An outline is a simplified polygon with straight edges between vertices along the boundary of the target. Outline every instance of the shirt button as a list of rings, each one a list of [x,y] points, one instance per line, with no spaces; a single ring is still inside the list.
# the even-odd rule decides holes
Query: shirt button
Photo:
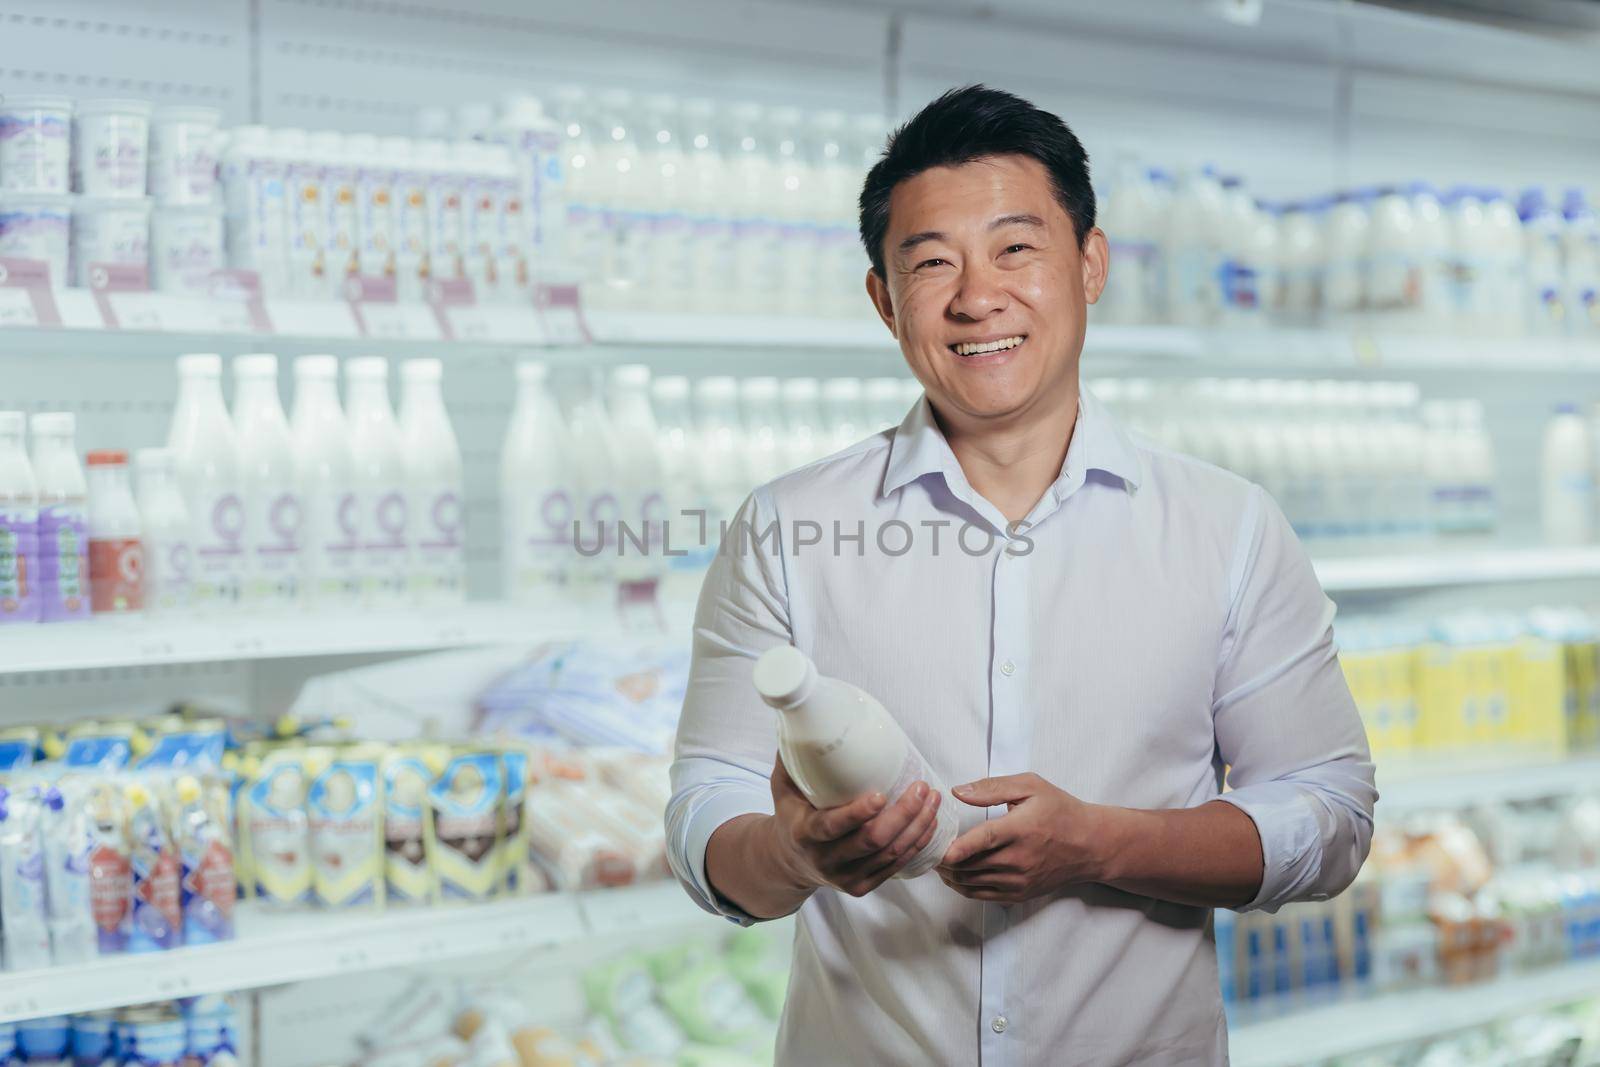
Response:
[[[1000,668],[1002,674],[1009,677],[1013,675],[1015,671],[1015,666],[1012,661],[1008,660],[1003,662]]]
[[[991,1029],[998,1034],[1006,1032],[1008,1021],[1004,1015],[998,1015],[991,1020]]]

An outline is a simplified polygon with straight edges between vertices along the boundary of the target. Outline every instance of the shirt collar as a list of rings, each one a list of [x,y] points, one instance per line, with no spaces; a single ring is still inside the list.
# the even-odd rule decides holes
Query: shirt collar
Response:
[[[1086,388],[1079,395],[1078,416],[1067,458],[1055,487],[1071,476],[1071,468],[1081,460],[1082,471],[1098,470],[1120,479],[1129,490],[1138,488],[1143,476],[1139,453],[1125,430]],[[894,433],[882,488],[885,497],[927,474],[943,474],[948,485],[965,485],[965,477],[935,419],[925,394],[912,407]]]

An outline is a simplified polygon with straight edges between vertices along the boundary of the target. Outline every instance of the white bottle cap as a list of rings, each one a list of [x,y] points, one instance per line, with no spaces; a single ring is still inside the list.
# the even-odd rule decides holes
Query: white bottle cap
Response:
[[[311,354],[296,357],[293,365],[295,377],[314,378],[337,378],[338,364],[336,356],[321,354]]]
[[[346,378],[351,381],[362,380],[386,380],[388,375],[388,362],[384,357],[374,356],[350,358],[345,365]]]
[[[173,470],[176,464],[176,454],[174,450],[162,447],[136,449],[134,459],[136,468],[142,475],[148,472],[157,472]]]
[[[517,364],[515,371],[517,380],[521,384],[541,383],[546,380],[548,373],[548,366],[542,362],[532,361],[525,361]]]
[[[779,384],[777,379],[773,377],[751,377],[743,380],[740,384],[739,391],[741,399],[747,402],[767,402],[777,399],[779,392]]]
[[[220,354],[210,353],[193,353],[178,356],[177,361],[177,369],[180,377],[203,376],[220,377],[222,370],[222,360]]]
[[[698,400],[711,402],[733,401],[737,394],[737,384],[735,378],[728,376],[712,376],[698,380],[694,387],[694,395]]]
[[[0,434],[13,435],[21,437],[25,431],[27,420],[25,413],[18,411],[0,411]]]
[[[349,134],[344,140],[344,146],[347,152],[352,156],[360,158],[362,162],[366,162],[378,153],[379,145],[379,139],[376,135],[368,133]]]
[[[57,435],[69,436],[75,434],[75,414],[70,412],[44,412],[33,415],[29,421],[31,431],[34,436]]]
[[[820,394],[820,382],[814,378],[792,378],[784,381],[780,388],[781,394],[785,401],[803,403],[815,401]]]
[[[686,377],[673,375],[654,379],[651,386],[652,394],[657,398],[663,400],[682,400],[688,398],[690,389],[689,381]]]
[[[791,646],[783,645],[769,649],[759,657],[753,671],[754,686],[765,702],[778,709],[790,709],[808,696],[817,679],[816,668],[808,656]]]
[[[442,380],[442,362],[436,358],[414,358],[404,361],[401,365],[401,380],[407,382],[436,382]]]
[[[250,377],[267,377],[276,378],[278,370],[277,356],[269,353],[251,353],[235,356],[232,363],[235,378]]]
[[[614,388],[644,388],[648,386],[650,379],[650,370],[648,366],[643,364],[624,364],[614,368],[611,373],[611,383]]]

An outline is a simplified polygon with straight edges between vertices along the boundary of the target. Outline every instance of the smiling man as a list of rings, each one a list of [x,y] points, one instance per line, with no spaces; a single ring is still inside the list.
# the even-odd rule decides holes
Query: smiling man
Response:
[[[1078,382],[1087,306],[1100,296],[1110,267],[1081,144],[1059,118],[1007,93],[971,86],[936,99],[894,135],[861,194],[861,235],[873,263],[866,289],[926,394],[899,426],[755,490],[705,579],[667,819],[673,870],[701,906],[745,923],[799,912],[794,966],[779,1044],[781,1064],[1206,1065],[1226,1063],[1226,1037],[1208,909],[1276,908],[1291,900],[1327,898],[1348,886],[1368,852],[1375,792],[1365,736],[1331,644],[1332,607],[1278,508],[1258,487],[1201,462],[1132,439]],[[823,673],[855,683],[885,703],[955,798],[916,785],[894,802],[874,794],[822,812],[810,807],[775,756],[776,716],[752,690],[752,659],[780,642],[805,650]],[[958,804],[963,829],[935,875],[890,880],[931,838],[939,804]]]

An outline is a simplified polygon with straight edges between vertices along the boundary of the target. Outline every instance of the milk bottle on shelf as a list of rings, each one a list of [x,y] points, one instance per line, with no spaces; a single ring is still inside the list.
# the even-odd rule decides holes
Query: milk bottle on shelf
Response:
[[[1368,299],[1367,287],[1370,270],[1370,192],[1365,190],[1339,192],[1335,195],[1326,219],[1324,247],[1326,257],[1323,284],[1323,307],[1330,315],[1347,316],[1366,308]]]
[[[596,261],[594,282],[585,293],[585,299],[598,308],[633,309],[638,305],[640,276],[647,266],[640,261],[644,205],[649,196],[640,158],[636,109],[632,94],[622,89],[610,89],[598,97],[601,129],[596,133],[594,166],[589,177],[599,213],[599,242],[586,252]]]
[[[1526,301],[1521,298],[1524,292],[1525,248],[1522,224],[1515,209],[1501,190],[1485,189],[1484,224],[1486,232],[1491,295],[1489,325],[1495,334],[1505,336],[1518,334],[1526,328]]]
[[[233,607],[239,599],[241,582],[247,563],[244,544],[246,517],[240,491],[240,467],[236,432],[223,400],[221,384],[221,356],[214,354],[191,354],[178,357],[179,389],[167,444],[175,453],[180,481],[193,528],[194,576],[193,596],[197,608]]]
[[[567,166],[564,157],[565,132],[561,123],[546,113],[541,100],[519,93],[503,100],[497,135],[511,151],[516,185],[515,241],[518,248],[527,249],[528,266],[535,277],[552,281],[558,272],[563,244]]]
[[[546,386],[547,367],[540,362],[521,362],[516,367],[517,389],[515,406],[501,451],[500,492],[502,523],[502,593],[517,604],[558,600],[577,557],[573,547],[573,523],[578,517],[578,493],[573,474],[575,460],[559,407]]]
[[[732,377],[714,376],[701,379],[694,386],[700,480],[708,495],[706,546],[714,553],[720,543],[722,524],[730,522],[754,485],[743,450],[743,438],[737,416],[737,383]]]
[[[465,537],[462,457],[441,393],[442,365],[438,359],[412,359],[401,365],[402,394],[399,420],[404,452],[405,480],[409,497],[410,539],[412,543],[411,589],[422,602],[457,602],[465,597]]]
[[[94,612],[118,614],[142,610],[143,606],[143,551],[139,518],[128,477],[126,453],[120,450],[93,450],[85,456],[88,470],[91,587]]]
[[[1423,268],[1412,199],[1407,191],[1396,185],[1379,186],[1371,205],[1368,256],[1367,306],[1372,311],[1400,316],[1407,325],[1415,325],[1415,313],[1421,298]]]
[[[783,414],[784,435],[782,449],[785,469],[794,469],[812,462],[827,454],[827,436],[824,432],[819,404],[821,389],[820,382],[814,378],[792,378],[782,382],[780,386]]]
[[[835,377],[822,382],[821,397],[825,431],[828,439],[825,446],[830,453],[847,448],[867,434],[868,430],[864,422],[863,391],[861,379],[848,377]]]
[[[1469,331],[1484,330],[1491,325],[1494,312],[1489,305],[1494,295],[1490,278],[1494,241],[1488,230],[1482,193],[1477,187],[1462,185],[1452,189],[1447,202],[1454,256],[1455,319],[1458,325]]]
[[[662,551],[663,523],[666,517],[661,463],[657,450],[658,430],[650,399],[650,371],[645,365],[631,364],[614,368],[610,375],[608,403],[613,434],[622,525],[618,528],[620,555],[617,561],[618,577],[624,581],[642,581],[661,577],[667,560]]]
[[[1469,533],[1482,535],[1493,534],[1498,522],[1498,506],[1496,496],[1496,462],[1494,445],[1487,428],[1483,403],[1476,399],[1464,399],[1457,402],[1456,413],[1459,438],[1458,448],[1461,459],[1461,468],[1465,473],[1465,513]]]
[[[1220,313],[1222,296],[1220,288],[1221,242],[1226,211],[1222,189],[1212,169],[1208,167],[1200,171],[1189,173],[1181,182],[1174,198],[1168,235],[1170,246],[1166,292],[1171,320],[1178,324],[1199,326],[1215,324]]]
[[[1413,182],[1408,186],[1416,251],[1420,265],[1417,321],[1420,328],[1433,333],[1452,327],[1454,315],[1451,228],[1437,193],[1432,186],[1424,182]]]
[[[1568,329],[1564,272],[1564,242],[1566,227],[1563,217],[1548,202],[1542,189],[1528,189],[1522,196],[1518,211],[1523,227],[1525,259],[1522,306],[1525,310],[1528,332],[1546,336],[1562,334]]]
[[[278,393],[278,365],[276,355],[259,353],[236,356],[233,365],[235,385],[233,419],[239,449],[239,478],[246,521],[244,578],[240,600],[250,605],[271,608],[292,605],[298,597],[302,570],[303,503],[297,487],[294,447]]]
[[[734,272],[734,205],[731,190],[731,169],[727,158],[722,125],[715,105],[707,99],[685,100],[681,111],[684,131],[687,175],[686,199],[689,216],[688,312],[713,312],[718,310]]]
[[[345,363],[352,488],[362,538],[357,567],[363,599],[371,603],[390,606],[404,602],[408,588],[411,526],[408,511],[402,438],[390,404],[388,389],[388,363],[383,357],[357,357]]]
[[[1146,172],[1133,157],[1118,159],[1111,181],[1099,199],[1099,223],[1107,234],[1111,255],[1111,269],[1106,288],[1095,308],[1095,316],[1103,322],[1139,324],[1152,322],[1154,309],[1150,305],[1149,296],[1152,290],[1151,275],[1156,266],[1154,221],[1147,189],[1149,182]]]
[[[38,494],[38,587],[43,623],[87,618],[91,610],[87,515],[87,485],[75,444],[75,416],[69,412],[45,412],[31,416],[32,453],[31,461]]]
[[[618,523],[623,511],[619,495],[617,445],[597,380],[578,383],[568,414],[567,424],[572,445],[573,466],[579,491],[572,569],[568,586],[581,598],[593,601],[608,594],[616,574]]]
[[[860,245],[853,213],[861,184],[854,169],[855,160],[850,150],[846,115],[836,111],[824,111],[811,116],[811,132],[816,148],[818,227],[814,282],[818,295],[818,311],[830,317],[848,317],[865,310],[860,306],[863,251]]]
[[[1322,222],[1317,201],[1286,204],[1280,217],[1279,252],[1282,269],[1282,288],[1280,302],[1283,320],[1294,325],[1303,325],[1313,322],[1320,311],[1321,301],[1323,253],[1322,242]]]
[[[1240,177],[1230,175],[1222,178],[1223,206],[1220,247],[1220,295],[1222,318],[1228,325],[1245,326],[1261,325],[1266,300],[1262,290],[1266,274],[1276,257],[1276,233],[1273,221],[1261,216]]]
[[[688,171],[678,104],[672,96],[657,94],[646,98],[641,157],[649,209],[641,228],[641,305],[653,310],[682,314],[690,304],[692,275],[690,260],[691,176]]]
[[[24,443],[26,416],[20,411],[0,411],[0,624],[39,622],[41,611],[38,583],[39,543],[38,531],[39,505],[37,486]]]
[[[1564,236],[1564,258],[1569,314],[1572,330],[1581,335],[1593,336],[1600,331],[1600,223],[1580,189],[1568,189],[1563,200],[1563,215],[1566,226]]]
[[[734,276],[726,281],[732,283],[732,311],[750,314],[771,314],[778,309],[779,254],[778,223],[771,191],[776,181],[775,147],[771,141],[766,112],[757,104],[747,103],[735,105],[729,112],[733,136],[729,151],[731,170],[731,201],[735,209]]]
[[[773,280],[775,312],[793,317],[817,312],[821,296],[816,269],[820,250],[820,179],[812,157],[812,142],[801,111],[797,107],[774,108],[769,118],[774,142],[773,189],[769,201],[776,226],[776,275]]]
[[[1587,425],[1576,404],[1560,404],[1546,425],[1542,445],[1541,480],[1541,515],[1543,535],[1547,544],[1568,546],[1588,544],[1594,540],[1595,506],[1594,450]]]
[[[699,573],[711,558],[701,543],[699,517],[691,512],[705,507],[705,496],[698,473],[695,438],[689,404],[690,388],[688,379],[680,376],[655,378],[651,384],[652,407],[657,419],[657,447],[664,489],[666,526],[663,550],[667,557],[667,585],[665,597],[668,601],[694,595],[699,583]]]
[[[331,355],[298,356],[294,363],[295,392],[290,429],[294,447],[295,479],[304,517],[301,537],[303,570],[301,584],[307,598],[318,604],[351,605],[359,601],[362,583],[360,575],[362,518],[352,482],[353,470],[347,424],[338,399],[338,361]]]
[[[943,785],[891,714],[872,696],[849,683],[820,675],[809,658],[791,645],[772,647],[755,662],[753,682],[763,701],[779,711],[778,748],[787,772],[814,807],[822,809],[843,805],[867,793],[882,792],[893,805],[904,791],[920,780],[941,796],[932,839],[895,877],[914,878],[926,873],[939,863],[958,833],[958,814]]]
[[[193,557],[191,541],[192,526],[178,481],[175,455],[167,448],[145,448],[135,452],[137,501],[143,546],[145,610],[151,612],[180,612],[192,607]]]
[[[744,448],[752,486],[769,482],[787,470],[782,453],[778,413],[779,381],[770,377],[753,377],[742,380],[739,385],[739,400],[743,416]]]
[[[589,290],[601,283],[601,258],[598,251],[604,244],[602,207],[605,183],[597,157],[599,138],[610,135],[603,128],[594,103],[581,88],[563,85],[556,92],[557,121],[562,137],[560,157],[565,179],[559,244],[555,246],[555,267],[564,278],[584,285],[586,301]],[[536,276],[542,277],[544,269],[537,261],[534,265]]]

